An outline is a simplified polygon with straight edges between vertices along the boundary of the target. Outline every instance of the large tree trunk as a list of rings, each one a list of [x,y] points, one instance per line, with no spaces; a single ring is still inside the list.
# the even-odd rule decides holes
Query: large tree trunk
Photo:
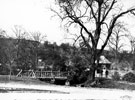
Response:
[[[91,82],[95,81],[95,68],[91,68],[90,71],[90,73],[87,80]]]
[[[95,77],[96,65],[94,64],[93,63],[89,71],[89,76],[88,74],[87,81],[83,84],[87,87],[92,85],[91,82],[92,84],[95,80]]]
[[[93,51],[90,53],[92,53],[91,60],[91,65],[88,77],[87,76],[87,81],[85,82],[85,86],[91,86],[94,81],[95,83],[95,72],[99,63],[99,59],[101,54],[97,55],[97,51],[96,46],[94,50],[93,48]]]

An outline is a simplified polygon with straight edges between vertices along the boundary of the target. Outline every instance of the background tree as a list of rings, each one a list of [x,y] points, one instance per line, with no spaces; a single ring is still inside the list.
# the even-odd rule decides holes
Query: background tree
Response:
[[[12,30],[14,32],[15,38],[15,44],[14,44],[16,48],[17,52],[17,56],[15,57],[17,57],[16,62],[18,68],[20,69],[22,66],[22,62],[23,64],[21,57],[22,59],[22,55],[25,55],[24,52],[21,51],[24,51],[25,47],[22,47],[23,42],[27,39],[28,35],[28,31],[27,33],[26,30],[22,27],[17,25],[16,24]]]
[[[40,32],[28,32],[23,28],[20,26],[15,26],[13,30],[14,34],[15,32],[16,44],[15,43],[17,50],[17,58],[16,63],[17,61],[17,67],[20,69],[27,70],[31,69],[35,69],[37,67],[38,59],[38,49],[41,43],[40,43],[43,39],[43,38]]]
[[[6,45],[4,45],[3,50],[4,50],[4,54],[6,59],[6,63],[5,61],[7,67],[9,70],[9,81],[11,79],[11,75],[12,73],[13,67],[16,67],[17,51],[17,50],[15,46],[15,41],[11,41],[10,39],[11,39],[10,37],[7,41],[6,39]]]
[[[43,61],[45,62],[46,66],[46,67],[50,66],[53,68],[46,68],[46,70],[49,69],[47,70],[51,70],[60,71],[58,70],[62,71],[65,71],[66,68],[65,63],[66,58],[67,58],[65,54],[67,53],[62,54],[64,53],[62,52],[61,51],[61,47],[60,47],[55,43],[52,44],[47,42],[47,41],[43,44],[45,45],[42,45],[39,49],[39,56],[42,60]]]
[[[130,34],[127,35],[127,36],[130,42],[131,51],[130,54],[132,55],[132,59],[131,62],[132,60],[131,65],[132,69],[135,70],[135,37]]]
[[[6,31],[2,29],[0,31],[0,66],[1,74],[5,74],[3,75],[7,74],[5,75],[9,74],[9,69],[6,65],[7,58],[6,55],[5,51],[5,47],[7,44],[5,43],[7,43],[5,39],[6,37],[7,39]]]
[[[120,40],[123,40],[127,33],[124,33],[129,31],[127,30],[125,24],[122,22],[117,22],[115,25],[114,29],[108,43],[110,49],[114,54],[115,58],[115,62],[117,62],[118,64],[119,60],[119,55],[122,48],[125,44]]]
[[[42,41],[43,43],[45,41],[45,37],[47,36],[41,34],[40,32],[31,32],[30,35],[30,40],[33,40],[34,42],[33,41],[31,47],[33,48],[30,48],[34,51],[32,51],[35,56],[34,59],[35,57],[35,65],[37,68],[38,64],[38,50]]]
[[[99,58],[107,44],[112,33],[115,25],[119,18],[128,13],[132,13],[132,15],[134,10],[135,12],[135,8],[132,8],[125,11],[121,10],[118,6],[118,0],[56,0],[56,2],[59,6],[60,7],[60,11],[57,11],[53,9],[50,9],[54,12],[66,23],[65,25],[68,29],[73,25],[77,25],[80,30],[79,34],[78,38],[79,37],[84,41],[85,45],[91,52],[91,56],[90,65],[91,65],[90,69],[90,73],[87,80],[86,84],[90,82],[90,80],[94,81],[95,79],[95,71],[97,67],[98,63],[96,64],[95,62],[97,59],[97,63],[99,60]],[[104,34],[104,41],[102,44],[98,44],[101,42],[100,40]],[[100,50],[98,50],[99,45],[101,45]]]
[[[14,68],[15,66],[16,68],[17,53],[17,49],[15,45],[15,41],[13,40],[8,35],[7,37],[6,31],[1,29],[0,34],[0,50],[1,54],[0,55],[1,55],[0,59],[1,67],[3,67],[3,71],[6,72],[2,74],[8,74],[9,76],[9,81],[11,78],[11,74]],[[4,70],[5,69],[7,70]]]
[[[3,38],[8,37],[6,31],[2,29],[0,29],[0,38]]]

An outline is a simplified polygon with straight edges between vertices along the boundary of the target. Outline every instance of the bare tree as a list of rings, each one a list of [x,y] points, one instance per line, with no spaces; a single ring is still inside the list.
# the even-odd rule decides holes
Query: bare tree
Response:
[[[0,30],[0,38],[3,38],[8,37],[5,30],[1,29]]]
[[[126,35],[129,40],[131,49],[131,53],[132,55],[135,51],[135,37],[130,34],[129,34],[127,35]]]
[[[6,64],[9,70],[9,81],[11,79],[11,75],[13,67],[15,64],[15,62],[17,55],[15,44],[15,42],[11,39],[10,38],[5,41],[7,42],[6,45],[2,48],[4,49],[4,53],[6,58]]]
[[[134,64],[135,58],[135,37],[130,34],[127,35],[127,36],[130,42],[131,51],[132,59],[132,65],[131,65],[133,70],[135,70],[135,62]]]
[[[5,68],[5,65],[9,70],[9,81],[11,79],[11,75],[14,64],[15,66],[15,62],[17,55],[16,57],[16,52],[15,41],[7,35],[6,31],[2,29],[0,29],[0,33],[1,43],[2,41],[1,45],[1,49],[2,53],[3,53],[1,59],[3,60],[1,61]]]
[[[125,44],[121,41],[125,36],[126,38],[126,32],[128,32],[127,28],[126,30],[126,25],[122,22],[117,22],[115,25],[112,33],[108,43],[109,47],[114,54],[115,58],[115,61],[118,62],[119,60],[119,52],[121,51],[122,47],[126,45],[127,44]]]
[[[38,49],[41,43],[44,42],[44,41],[46,37],[46,35],[41,34],[43,33],[37,32],[31,32],[30,36],[31,34],[31,38],[30,39],[34,41],[33,44],[33,49],[35,53],[35,65],[37,68],[38,64]]]
[[[40,32],[31,32],[30,36],[31,34],[31,40],[33,40],[39,42],[39,43],[44,42],[45,38],[46,40],[46,35],[44,35]]]
[[[15,39],[16,39],[14,44],[16,49],[16,57],[17,61],[16,59],[17,68],[19,66],[18,62],[19,64],[18,60],[20,55],[20,46],[23,40],[27,39],[29,36],[28,32],[21,26],[15,25],[13,29],[12,30],[15,35]]]
[[[119,19],[126,14],[134,14],[135,8],[131,8],[127,10],[123,11],[121,7],[119,6],[118,5],[118,0],[56,0],[56,5],[57,3],[60,8],[60,11],[57,11],[51,8],[52,11],[61,18],[62,21],[64,21],[65,25],[68,29],[73,25],[77,25],[80,30],[79,35],[81,37],[77,39],[79,39],[81,38],[84,42],[86,47],[91,51],[91,56],[90,65],[91,65],[90,69],[90,73],[88,77],[88,79],[86,83],[89,83],[91,79],[93,82],[95,79],[95,71],[97,67],[98,63],[95,63],[96,60],[99,61],[99,58],[107,44],[112,33],[115,25],[118,20]],[[104,34],[104,41],[102,44],[98,44],[102,41],[99,40],[101,39]],[[98,50],[99,45],[101,45],[100,50]]]
[[[13,30],[12,28],[13,33],[14,31],[15,37],[16,38],[20,40],[21,39],[25,39],[29,37],[29,35],[27,31],[21,26],[15,25]]]

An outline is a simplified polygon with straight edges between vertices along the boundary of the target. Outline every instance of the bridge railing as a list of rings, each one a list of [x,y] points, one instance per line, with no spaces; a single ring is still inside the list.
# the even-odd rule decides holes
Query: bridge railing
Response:
[[[32,70],[20,70],[20,72],[15,76],[18,77],[22,77],[31,78],[35,78],[35,72]]]
[[[42,78],[45,77],[43,78],[52,77],[67,77],[67,73],[66,72],[54,71],[36,71],[35,74],[36,77],[40,77]]]
[[[66,78],[68,74],[67,72],[53,71],[21,71],[15,76],[20,77],[18,76],[23,77],[36,78]]]
[[[50,74],[53,74],[49,71],[35,71],[35,74],[36,78],[51,77],[52,75]]]

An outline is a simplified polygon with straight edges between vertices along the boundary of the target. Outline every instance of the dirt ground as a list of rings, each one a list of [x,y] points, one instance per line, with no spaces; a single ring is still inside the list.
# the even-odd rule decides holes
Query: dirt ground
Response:
[[[42,85],[35,84],[31,85],[29,84],[25,84],[19,83],[12,82],[8,83],[0,83],[0,89],[10,90],[17,89],[17,90],[17,91],[11,91],[7,93],[0,93],[0,100],[55,100],[53,99],[58,100],[92,100],[135,100],[135,91],[127,90],[110,89],[92,88],[73,87],[66,86],[50,85],[44,84],[46,85],[40,84]],[[27,90],[32,90],[30,91],[26,91],[25,92],[25,88]],[[24,90],[23,92],[18,90],[21,90],[21,89]],[[50,92],[47,92],[45,91],[49,91]],[[32,91],[36,90],[35,91],[35,92]]]

